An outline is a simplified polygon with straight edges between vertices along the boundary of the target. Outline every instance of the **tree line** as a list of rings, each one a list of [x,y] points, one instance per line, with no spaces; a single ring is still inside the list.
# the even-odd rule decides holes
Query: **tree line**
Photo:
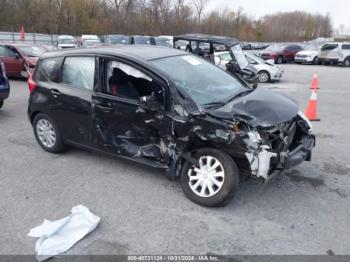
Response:
[[[329,15],[313,14],[302,11],[283,12],[267,15],[258,19],[253,18],[246,14],[242,8],[235,10],[228,8],[224,10],[208,10],[208,4],[210,0],[0,0],[0,31],[19,31],[20,25],[24,25],[26,32],[31,32],[53,34],[70,34],[74,35],[89,34],[116,34],[167,35],[176,35],[186,33],[203,33],[217,35],[233,36],[242,41],[302,41],[320,37],[329,37],[332,33],[332,24]]]

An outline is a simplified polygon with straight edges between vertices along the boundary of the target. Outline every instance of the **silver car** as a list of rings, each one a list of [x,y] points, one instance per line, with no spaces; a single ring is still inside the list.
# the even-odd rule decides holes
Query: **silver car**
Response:
[[[250,64],[257,70],[258,74],[258,79],[260,83],[265,83],[275,81],[279,81],[283,75],[284,71],[279,67],[275,65],[273,60],[268,60],[266,61],[255,55],[251,53],[245,53],[247,59],[249,63]]]

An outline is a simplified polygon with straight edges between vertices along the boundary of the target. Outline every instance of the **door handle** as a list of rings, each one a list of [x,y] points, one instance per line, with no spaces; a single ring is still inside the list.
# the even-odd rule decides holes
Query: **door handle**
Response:
[[[113,109],[110,107],[109,107],[98,105],[95,106],[104,112],[111,112]]]
[[[52,96],[57,97],[61,94],[60,91],[59,91],[56,89],[51,89],[50,92]]]

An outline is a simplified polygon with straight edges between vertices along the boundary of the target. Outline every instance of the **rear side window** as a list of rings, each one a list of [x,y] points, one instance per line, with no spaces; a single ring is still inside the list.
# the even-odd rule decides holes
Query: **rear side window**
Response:
[[[67,57],[64,62],[62,69],[62,78],[61,83],[68,85],[72,87],[84,89],[89,90],[93,90],[95,75],[95,57]]]
[[[58,82],[58,74],[61,62],[62,62],[62,58],[61,57],[57,57],[55,58],[49,58],[41,60],[40,61],[35,74],[35,80],[46,82]]]
[[[343,44],[342,47],[343,50],[350,50],[350,44]]]
[[[324,44],[326,45],[322,46],[321,51],[329,51],[334,49],[338,47],[338,44]]]

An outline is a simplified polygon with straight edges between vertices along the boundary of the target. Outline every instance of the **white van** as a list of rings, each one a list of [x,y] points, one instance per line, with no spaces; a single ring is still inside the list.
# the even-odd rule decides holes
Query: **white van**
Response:
[[[100,44],[101,43],[100,38],[96,35],[82,35],[81,38],[81,42],[82,46],[87,47],[93,47]]]
[[[72,48],[76,48],[77,46],[76,40],[73,36],[69,35],[61,35],[59,36],[58,37],[58,41],[57,45],[58,49]]]
[[[324,64],[324,63],[329,64],[329,63],[336,64],[342,64],[347,67],[350,67],[350,43],[338,43],[332,42],[334,43],[327,43],[322,46],[320,50],[319,57],[319,61]]]

